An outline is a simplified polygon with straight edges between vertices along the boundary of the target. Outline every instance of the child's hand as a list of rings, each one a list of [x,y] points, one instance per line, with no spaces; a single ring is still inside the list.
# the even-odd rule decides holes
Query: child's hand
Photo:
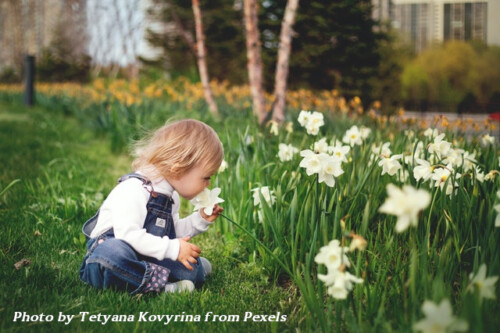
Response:
[[[177,260],[181,262],[188,270],[194,270],[190,263],[196,264],[198,258],[201,251],[199,247],[193,244],[189,243],[190,237],[182,237],[184,238],[179,238],[179,242],[180,246],[179,253]]]
[[[209,216],[205,214],[205,213],[203,208],[199,210],[201,216],[206,220],[210,222],[212,222],[218,217],[220,213],[222,213],[224,209],[217,204],[215,204],[213,210],[212,215]]]

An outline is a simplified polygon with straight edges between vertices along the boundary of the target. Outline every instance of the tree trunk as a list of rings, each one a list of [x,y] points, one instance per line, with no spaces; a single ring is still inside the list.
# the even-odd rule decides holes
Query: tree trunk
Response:
[[[246,43],[247,51],[249,80],[253,103],[253,112],[258,118],[259,123],[262,125],[266,118],[267,114],[262,82],[262,71],[261,48],[259,39],[258,20],[258,6],[256,0],[244,0],[244,13],[246,37]]]
[[[212,114],[217,117],[219,116],[218,109],[214,99],[213,93],[210,87],[208,72],[207,68],[205,47],[204,40],[205,38],[203,33],[202,18],[198,0],[192,0],[192,4],[195,21],[196,33],[196,40],[197,62],[201,80],[204,92],[205,98],[209,106],[209,109]]]
[[[175,10],[171,1],[167,1],[168,6],[170,10],[172,17],[176,25],[177,29],[188,45],[194,57],[197,57],[196,46],[194,39],[192,35],[189,31],[185,29],[180,19]]]
[[[288,0],[281,28],[280,40],[278,54],[275,78],[275,87],[274,92],[275,100],[273,106],[273,119],[279,123],[283,122],[285,118],[286,92],[287,88],[287,79],[289,67],[289,62],[291,47],[292,27],[294,22],[299,0]]]

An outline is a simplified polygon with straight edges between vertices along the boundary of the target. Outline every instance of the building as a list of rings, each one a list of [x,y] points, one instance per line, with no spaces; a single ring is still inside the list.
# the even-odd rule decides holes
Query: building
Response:
[[[450,40],[480,40],[489,45],[500,45],[500,8],[500,0],[372,0],[373,6],[373,18],[383,20],[389,17],[393,27],[398,30],[406,41],[411,44],[416,52],[420,52],[435,43]]]

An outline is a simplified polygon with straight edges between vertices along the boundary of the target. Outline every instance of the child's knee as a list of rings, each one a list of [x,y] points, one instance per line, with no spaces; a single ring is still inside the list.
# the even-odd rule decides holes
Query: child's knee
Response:
[[[125,242],[121,240],[114,238],[105,239],[105,240],[97,246],[89,258],[99,258],[105,260],[114,264],[120,266],[131,260],[137,260],[137,255],[135,251]]]

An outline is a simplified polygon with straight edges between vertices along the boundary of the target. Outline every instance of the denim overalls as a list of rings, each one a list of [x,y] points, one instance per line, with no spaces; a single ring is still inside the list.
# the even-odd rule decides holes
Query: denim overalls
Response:
[[[116,239],[112,228],[97,237],[90,239],[90,235],[97,222],[99,211],[86,222],[82,229],[88,240],[87,245],[87,251],[80,270],[80,276],[81,280],[97,288],[108,288],[112,287],[131,292],[131,294],[161,291],[168,282],[180,280],[190,280],[199,286],[205,279],[205,273],[199,259],[196,264],[191,264],[193,271],[187,270],[182,263],[168,259],[160,260],[137,253],[129,244],[122,240]],[[151,181],[139,174],[131,173],[120,178],[118,182],[124,181],[130,178],[138,178],[143,182],[143,186],[151,193],[147,205],[147,214],[144,225],[147,232],[159,237],[168,236],[171,240],[176,238],[175,230],[172,215],[172,207],[173,201],[171,197],[154,191]]]

